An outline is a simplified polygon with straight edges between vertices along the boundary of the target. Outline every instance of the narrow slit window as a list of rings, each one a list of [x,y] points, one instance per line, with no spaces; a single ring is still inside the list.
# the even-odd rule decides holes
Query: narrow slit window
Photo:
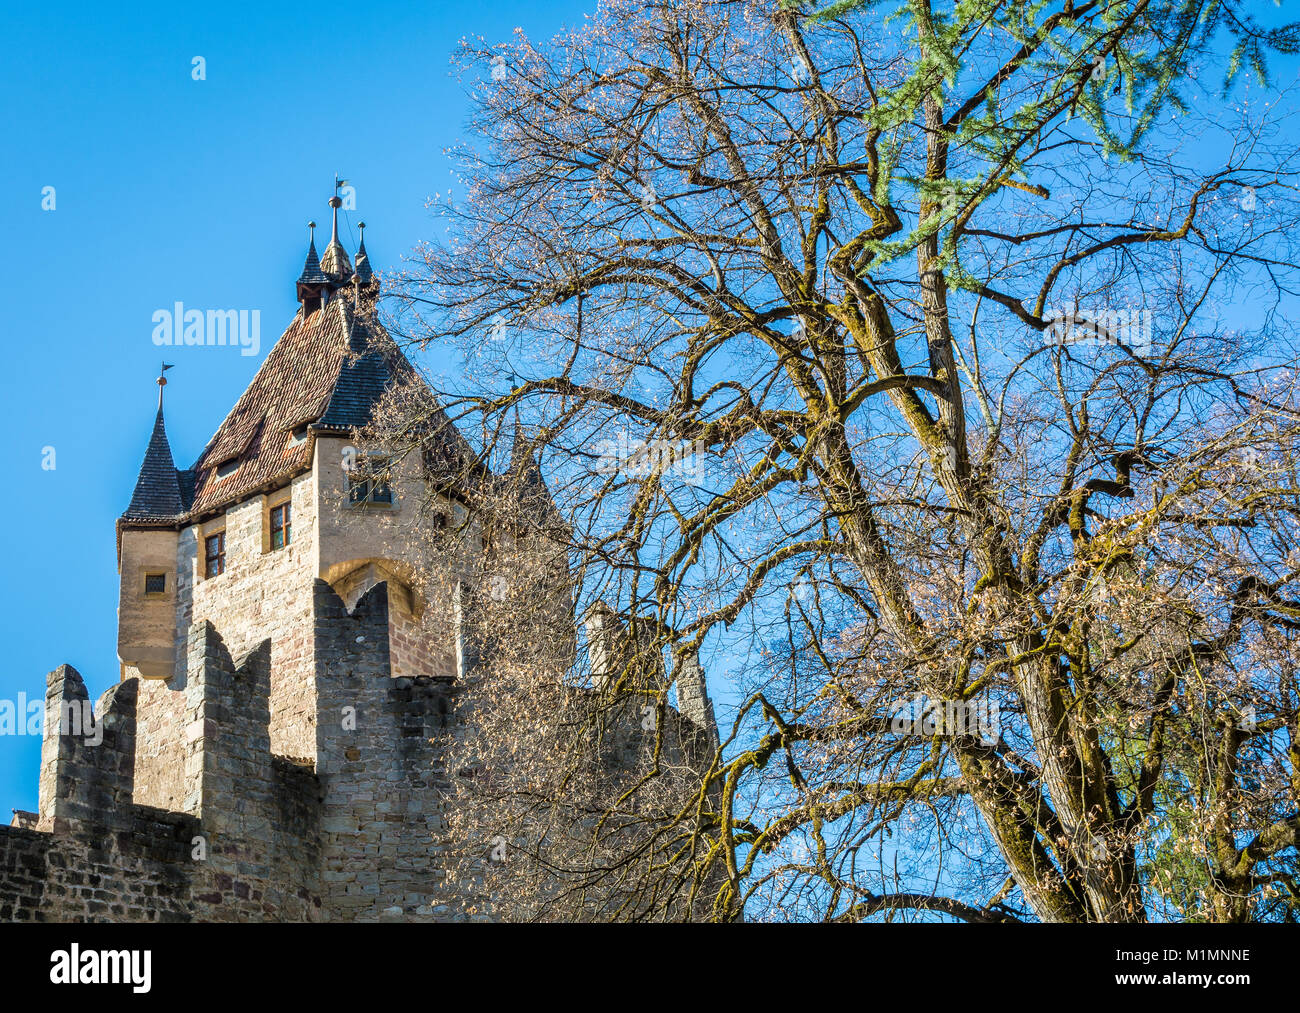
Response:
[[[271,549],[279,549],[291,543],[291,506],[287,502],[271,509],[270,516],[270,543]]]
[[[206,538],[205,543],[205,576],[211,578],[224,573],[225,567],[225,547],[224,530]]]

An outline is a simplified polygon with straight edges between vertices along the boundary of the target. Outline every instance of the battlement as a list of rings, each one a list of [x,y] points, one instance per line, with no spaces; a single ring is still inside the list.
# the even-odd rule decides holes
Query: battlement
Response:
[[[271,642],[265,639],[236,661],[211,621],[196,622],[188,632],[184,678],[175,680],[181,717],[173,729],[181,749],[183,801],[178,812],[135,803],[136,711],[140,678],[115,684],[92,708],[81,675],[66,665],[48,675],[39,811],[31,827],[0,827],[0,920],[439,920],[466,916],[472,905],[448,886],[438,857],[445,846],[445,808],[454,793],[444,754],[457,728],[452,678],[395,678],[390,675],[388,585],[376,584],[349,610],[328,582],[317,580],[314,590],[313,634],[318,661],[315,762],[277,755],[271,751]]]
[[[42,743],[38,829],[71,830],[73,825],[99,821],[111,829],[120,826],[132,804],[137,683],[124,681],[110,688],[92,708],[84,682],[75,668],[65,664],[47,675],[44,734]]]
[[[393,677],[389,585],[381,581],[363,592],[351,610],[328,581],[317,579],[312,587],[310,637],[314,660],[313,757],[287,757],[273,751],[272,640],[264,638],[236,659],[212,621],[195,621],[187,632],[184,669],[170,680],[125,679],[91,705],[80,673],[65,664],[48,675],[38,814],[0,830],[0,920],[241,921],[267,920],[430,921],[491,919],[494,881],[485,851],[481,867],[463,864],[468,842],[450,840],[447,817],[457,798],[457,779],[474,773],[449,769],[469,733],[468,681],[451,676]],[[690,764],[710,758],[717,739],[701,676],[687,665],[676,672],[683,713],[666,727],[669,750]],[[613,773],[638,768],[647,748],[642,701],[631,696],[610,715],[617,727],[592,758]],[[146,745],[138,733],[142,689],[149,694],[154,741],[167,740],[167,750],[147,755],[151,777],[163,761],[174,767],[176,805],[166,808],[136,802],[136,777]],[[468,623],[457,625],[457,668],[472,675],[480,656]],[[474,605],[462,587],[452,597],[462,618]],[[626,632],[609,625],[615,643],[626,643]]]
[[[132,800],[136,687],[134,681],[115,684],[92,708],[80,673],[66,664],[48,674],[38,813],[23,826],[0,827],[0,920],[185,920],[189,889],[184,868],[192,841],[198,833],[199,821],[191,816],[134,804]]]
[[[323,892],[330,907],[350,918],[438,918],[467,914],[473,900],[448,889],[441,857],[447,846],[444,813],[456,790],[447,772],[447,750],[462,727],[456,716],[456,685],[451,677],[392,678],[384,653],[389,624],[387,586],[380,583],[365,593],[351,612],[329,584],[318,579],[314,590],[315,646],[318,663],[317,773],[322,789],[321,845],[323,856]]]

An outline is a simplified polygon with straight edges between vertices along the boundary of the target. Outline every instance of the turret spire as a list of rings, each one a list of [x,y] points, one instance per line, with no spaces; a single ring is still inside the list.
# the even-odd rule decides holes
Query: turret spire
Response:
[[[360,235],[360,241],[356,256],[355,269],[355,276],[360,285],[370,285],[374,280],[374,274],[369,262],[364,240],[364,231],[367,224],[363,221],[358,223],[358,228]]]
[[[123,520],[146,521],[170,520],[184,512],[179,480],[165,430],[162,400],[163,388],[167,383],[164,374],[172,365],[163,363],[157,382],[159,389],[159,402],[153,430],[129,505],[123,516]]]
[[[329,200],[329,205],[332,210],[332,230],[330,242],[321,260],[321,267],[324,272],[331,276],[331,280],[336,283],[348,281],[353,272],[351,263],[339,240],[338,233],[338,211],[343,203],[337,193],[337,188],[345,182],[336,178],[336,192]]]
[[[297,281],[297,293],[299,301],[304,303],[308,300],[318,300],[321,287],[329,283],[330,279],[323,271],[314,244],[314,231],[317,224],[311,220],[308,224],[309,230],[309,248],[301,275]]]

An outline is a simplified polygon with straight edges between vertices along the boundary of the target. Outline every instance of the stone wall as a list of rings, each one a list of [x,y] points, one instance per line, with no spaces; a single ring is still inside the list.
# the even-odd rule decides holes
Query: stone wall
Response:
[[[192,817],[135,804],[132,797],[137,679],[114,685],[92,710],[80,674],[66,664],[47,676],[46,733],[42,746],[39,813],[36,828],[0,827],[0,921],[63,920],[175,921],[189,919],[192,888],[202,871],[189,858],[199,822]]]
[[[91,826],[56,834],[14,827],[0,827],[0,921],[97,921],[152,922],[188,921],[193,917],[191,900],[195,869],[189,857],[198,822],[191,817],[134,806],[130,828],[109,831]]]
[[[509,908],[492,895],[499,872],[488,863],[488,841],[450,841],[447,818],[469,769],[454,769],[474,717],[467,697],[481,662],[509,654],[526,665],[530,655],[565,669],[574,643],[563,557],[547,558],[538,579],[510,581],[489,609],[468,557],[452,565],[448,581],[416,599],[407,583],[388,582],[426,547],[410,528],[422,514],[413,506],[383,518],[326,504],[312,472],[176,534],[176,653],[167,678],[125,677],[91,708],[81,677],[66,665],[48,676],[39,807],[33,826],[0,828],[0,920],[429,921],[488,919]],[[595,740],[592,759],[613,778],[645,767],[652,738],[641,709],[628,701]],[[664,752],[670,766],[707,755],[717,734],[670,713]],[[266,543],[268,508],[288,493],[293,505],[293,540],[274,552]],[[712,717],[698,668],[680,673],[679,696],[690,717]],[[226,533],[226,573],[202,577],[203,537],[223,528]],[[537,547],[501,539],[495,572],[524,573]],[[626,639],[626,631],[610,628],[614,646]]]
[[[172,535],[176,547],[173,611],[173,659],[167,679],[144,680],[139,692],[136,772],[136,800],[163,808],[187,811],[183,781],[185,696],[187,680],[188,633],[194,622],[210,621],[223,632],[235,656],[243,655],[263,640],[271,640],[272,752],[310,759],[314,742],[314,690],[310,630],[310,585],[315,573],[315,490],[310,472],[295,478],[287,489],[256,496],[230,508],[226,513]],[[269,504],[283,501],[286,490],[291,502],[292,536],[289,546],[270,551],[266,520]],[[226,571],[212,579],[204,576],[204,538],[225,530]],[[130,562],[124,550],[123,570]]]
[[[280,491],[255,496],[230,507],[224,515],[187,528],[181,533],[178,564],[180,605],[177,616],[178,672],[184,669],[185,636],[193,623],[208,620],[221,631],[233,656],[241,657],[267,638],[271,641],[271,746],[276,754],[311,759],[314,746],[315,693],[311,630],[311,584],[317,573],[316,492],[314,476],[310,471],[295,478],[290,486],[292,534],[290,544],[274,551],[269,547],[267,519],[269,504],[282,498]],[[225,529],[226,572],[210,579],[204,576],[204,538]]]
[[[321,665],[317,758],[323,796],[321,829],[325,900],[331,917],[347,920],[460,920],[484,909],[483,899],[475,895],[473,884],[449,884],[440,856],[446,847],[445,808],[453,802],[454,788],[446,758],[451,740],[461,732],[452,677],[391,678],[388,653],[389,605],[386,584],[377,585],[363,596],[351,613],[326,581],[316,582],[316,653]]]
[[[174,529],[127,529],[120,532],[118,636],[118,655],[123,667],[123,677],[167,678],[172,674],[175,655],[175,622],[179,600],[177,560],[178,535]],[[160,593],[147,593],[144,587],[146,574],[163,574],[164,590]]]
[[[319,882],[319,786],[310,768],[271,754],[271,642],[263,641],[237,666],[211,622],[194,623],[188,641],[188,682],[185,694],[185,775],[189,797],[185,808],[199,811],[205,852],[204,889],[194,897],[196,916],[208,921],[317,920],[322,917]]]
[[[56,730],[62,713],[88,714],[85,725],[47,735],[43,744],[40,811],[35,829],[0,827],[0,920],[240,921],[441,920],[464,918],[484,905],[448,883],[439,858],[445,844],[445,811],[454,793],[444,754],[459,727],[451,678],[393,678],[390,674],[388,586],[384,582],[368,590],[351,613],[327,582],[316,580],[309,627],[320,669],[315,771],[310,763],[274,754],[272,743],[274,642],[262,641],[237,662],[211,621],[195,622],[187,635],[186,669],[168,684],[169,698],[160,695],[161,683],[144,683],[147,707],[181,700],[179,773],[168,788],[179,812],[140,804],[134,797],[140,679],[118,683],[91,709],[79,673],[65,665],[47,677],[46,719]]]
[[[136,730],[135,800],[139,803],[173,811],[185,811],[186,795],[184,772],[185,746],[183,736],[187,674],[183,668],[170,680],[139,679]]]
[[[325,435],[315,438],[312,469],[294,478],[288,486],[255,495],[180,531],[123,531],[120,635],[133,646],[123,656],[123,677],[158,676],[139,688],[136,789],[139,802],[186,811],[180,774],[188,631],[195,622],[210,621],[220,630],[233,656],[242,657],[264,640],[270,640],[271,753],[313,762],[316,748],[317,665],[312,620],[314,580],[324,577],[350,603],[383,579],[391,583],[390,674],[399,677],[450,677],[458,671],[455,588],[477,588],[483,569],[483,530],[461,505],[427,488],[414,460],[399,462],[392,484],[394,504],[358,507],[348,503],[343,459],[349,440]],[[559,557],[560,577],[541,588],[533,581],[522,594],[540,618],[539,628],[553,632],[571,626],[567,571]],[[291,503],[292,537],[289,545],[272,550],[269,543],[269,508],[287,499]],[[219,531],[225,533],[225,573],[205,577],[205,539]],[[144,572],[161,568],[170,552],[167,593],[153,600],[140,597]],[[168,639],[164,614],[172,616],[172,661],[138,667],[129,659],[155,656]],[[435,557],[446,571],[443,580],[422,581]],[[497,552],[522,556],[507,534]],[[437,535],[445,527],[458,528],[455,539],[442,542]]]
[[[308,766],[270,753],[270,644],[264,641],[237,666],[211,623],[195,623],[187,642],[181,774],[182,813],[140,804],[133,797],[139,679],[117,683],[92,710],[80,675],[67,665],[48,675],[39,811],[35,828],[0,827],[0,921],[127,921],[320,920],[319,782]],[[62,720],[64,714],[89,715],[80,725]]]

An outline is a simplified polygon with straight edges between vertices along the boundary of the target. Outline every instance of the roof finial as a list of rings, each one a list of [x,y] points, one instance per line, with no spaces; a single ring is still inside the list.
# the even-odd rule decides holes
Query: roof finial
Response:
[[[173,364],[168,364],[164,362],[161,365],[160,375],[155,382],[159,385],[158,404],[158,409],[160,413],[163,408],[163,389],[168,382],[165,377],[165,373],[168,369],[173,368]]]
[[[332,233],[330,242],[321,261],[321,269],[336,283],[345,283],[353,273],[352,265],[338,238],[338,210],[343,204],[337,190],[348,182],[335,175],[335,194],[327,201],[332,211]]]

